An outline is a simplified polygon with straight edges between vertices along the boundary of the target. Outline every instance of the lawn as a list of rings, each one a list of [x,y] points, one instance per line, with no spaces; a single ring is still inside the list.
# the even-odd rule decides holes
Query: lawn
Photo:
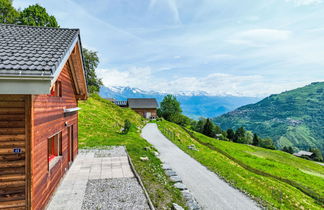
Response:
[[[244,192],[267,208],[296,209],[321,209],[321,205],[315,200],[294,187],[290,185],[272,178],[256,174],[243,168],[232,159],[227,158],[230,156],[238,160],[251,167],[273,175],[278,176],[292,180],[305,186],[318,194],[318,195],[323,196],[324,183],[323,179],[324,167],[312,162],[298,158],[283,152],[270,150],[252,146],[216,140],[194,132],[194,138],[192,138],[182,127],[166,121],[162,121],[157,123],[161,131],[172,141],[183,150],[208,168],[216,173],[233,186]],[[197,137],[200,142],[207,143],[227,154],[227,156],[204,145],[195,140]],[[188,145],[195,145],[199,151],[189,150]]]
[[[80,102],[81,109],[79,112],[79,148],[99,148],[105,146],[119,145],[126,146],[128,152],[136,169],[142,180],[156,209],[170,209],[173,202],[177,203],[184,206],[184,202],[181,196],[180,191],[174,188],[172,184],[166,176],[161,166],[160,160],[153,155],[154,149],[144,149],[152,146],[147,141],[140,137],[140,130],[146,123],[144,119],[133,111],[129,109],[123,109],[106,100],[94,95],[86,101]],[[129,133],[125,135],[120,134],[120,130],[123,126],[126,119],[131,120],[132,126]],[[142,162],[139,157],[148,157],[149,161]]]

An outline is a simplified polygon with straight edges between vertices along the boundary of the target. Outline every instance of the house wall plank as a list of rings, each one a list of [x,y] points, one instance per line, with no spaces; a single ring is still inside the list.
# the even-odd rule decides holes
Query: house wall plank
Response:
[[[64,109],[78,107],[78,102],[76,96],[75,97],[74,85],[72,80],[70,67],[66,63],[58,79],[62,85],[62,97],[58,97],[45,95],[37,95],[33,97],[32,102],[33,115],[32,122],[33,132],[31,158],[32,185],[31,202],[33,209],[43,209],[49,200],[62,177],[69,166],[68,159],[68,150],[67,145],[68,140],[67,125],[73,125],[75,133],[73,143],[74,155],[77,155],[77,138],[78,116],[77,112],[71,115],[67,116],[64,115]],[[48,138],[59,132],[62,132],[62,156],[55,166],[49,170],[48,161]]]

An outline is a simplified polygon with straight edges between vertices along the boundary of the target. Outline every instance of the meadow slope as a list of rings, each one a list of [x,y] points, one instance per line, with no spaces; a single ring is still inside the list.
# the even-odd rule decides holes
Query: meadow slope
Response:
[[[322,205],[317,200],[323,199],[324,191],[324,184],[323,180],[324,176],[324,167],[313,162],[298,158],[286,153],[237,143],[222,141],[207,137],[201,134],[190,131],[190,134],[181,127],[175,124],[165,121],[160,121],[158,125],[163,134],[183,150],[201,163],[224,179],[235,187],[246,193],[267,208],[296,209],[321,209]],[[273,178],[255,173],[241,166],[242,163],[253,169],[268,174],[290,180],[301,185],[312,192],[319,198],[316,200],[291,185]],[[198,151],[188,149],[188,145],[195,145]]]

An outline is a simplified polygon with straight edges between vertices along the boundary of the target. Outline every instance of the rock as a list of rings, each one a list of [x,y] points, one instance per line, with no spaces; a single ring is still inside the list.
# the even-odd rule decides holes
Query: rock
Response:
[[[144,161],[148,161],[150,159],[147,157],[140,157],[140,160]]]
[[[201,207],[199,205],[197,201],[193,200],[189,201],[188,200],[187,205],[190,210],[201,210]]]
[[[154,151],[154,155],[157,156],[159,156],[159,153],[156,151]]]
[[[178,189],[183,190],[187,190],[187,188],[184,184],[180,183],[175,183],[174,186],[175,187]]]
[[[165,172],[167,176],[171,177],[172,176],[176,176],[177,175],[175,171],[171,170],[166,170]]]
[[[193,200],[194,200],[194,198],[192,194],[187,190],[183,190],[185,191],[181,191],[182,194],[184,198],[187,202]]]
[[[188,148],[195,151],[199,151],[196,147],[195,145],[189,145]]]
[[[184,208],[183,208],[179,205],[175,203],[171,204],[173,205],[173,209],[176,210],[184,210]]]
[[[181,178],[178,176],[172,176],[171,175],[170,180],[175,183],[180,182],[182,182]]]
[[[171,170],[172,169],[169,165],[165,164],[163,164],[162,169],[167,170]]]

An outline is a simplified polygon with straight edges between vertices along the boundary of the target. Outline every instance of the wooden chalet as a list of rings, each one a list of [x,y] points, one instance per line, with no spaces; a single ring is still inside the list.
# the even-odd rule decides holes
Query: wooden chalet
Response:
[[[87,90],[82,55],[79,29],[48,28],[10,25],[0,24],[0,209],[44,209],[60,180],[75,158],[78,152],[78,100],[85,100],[87,96]]]
[[[158,104],[155,98],[128,98],[127,101],[112,101],[118,106],[123,107],[127,107],[132,109],[139,114],[145,118],[150,119],[156,119],[157,117],[157,112]]]

